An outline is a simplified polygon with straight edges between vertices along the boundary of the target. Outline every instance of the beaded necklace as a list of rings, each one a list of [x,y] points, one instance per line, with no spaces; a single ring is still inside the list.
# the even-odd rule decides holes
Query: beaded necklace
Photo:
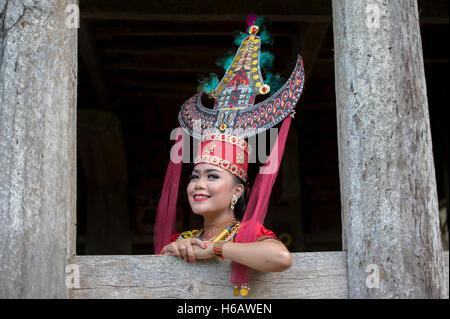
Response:
[[[204,235],[204,231],[203,229],[199,235],[200,239],[209,241],[214,242],[219,241],[217,240],[232,241],[233,240],[240,226],[240,222],[234,219],[233,221],[227,223],[220,233],[216,235],[212,235],[209,237],[205,237]]]
[[[201,230],[202,232],[201,239],[204,240],[210,240],[212,239],[222,232],[225,227],[230,226],[234,224],[236,220],[234,217],[232,220],[229,220],[225,222],[220,223],[210,224],[209,225],[205,224],[203,229]]]
[[[234,219],[234,220],[226,222],[224,227],[218,229],[221,229],[221,232],[217,234],[213,234],[207,237],[204,230],[205,229],[197,230],[186,231],[180,234],[176,240],[180,240],[186,238],[197,238],[208,241],[215,242],[219,240],[232,241],[238,231],[241,224],[238,220]]]

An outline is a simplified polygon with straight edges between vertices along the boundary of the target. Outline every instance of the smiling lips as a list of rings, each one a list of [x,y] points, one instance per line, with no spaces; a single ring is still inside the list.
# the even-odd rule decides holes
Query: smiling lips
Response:
[[[206,200],[212,196],[210,196],[202,194],[194,194],[194,196],[193,196],[195,201],[202,201]]]

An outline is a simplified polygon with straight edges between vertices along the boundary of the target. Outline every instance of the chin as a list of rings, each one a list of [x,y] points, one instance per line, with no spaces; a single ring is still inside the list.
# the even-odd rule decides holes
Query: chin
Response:
[[[191,209],[194,214],[198,215],[202,215],[202,216],[208,212],[210,210],[209,205],[204,205],[204,207],[200,207],[203,206],[198,204],[199,203],[193,202],[195,203],[190,203]]]
[[[214,206],[215,205],[207,204],[209,205],[200,204],[196,202],[193,203],[195,204],[191,204],[191,209],[194,214],[204,216],[209,215],[212,213],[214,214],[216,210]]]

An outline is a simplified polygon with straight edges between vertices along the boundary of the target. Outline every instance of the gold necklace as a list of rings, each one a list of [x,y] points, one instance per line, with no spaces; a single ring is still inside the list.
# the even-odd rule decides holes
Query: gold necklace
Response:
[[[230,226],[237,220],[234,218],[232,219],[222,223],[216,223],[209,225],[205,225],[203,231],[202,239],[205,240],[209,240],[213,238],[219,234],[225,227]]]

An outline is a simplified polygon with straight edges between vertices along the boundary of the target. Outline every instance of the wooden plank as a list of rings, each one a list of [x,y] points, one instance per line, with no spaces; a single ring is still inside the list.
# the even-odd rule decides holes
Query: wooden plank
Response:
[[[80,270],[80,288],[74,289],[71,293],[72,298],[202,298],[235,298],[230,284],[231,262],[227,260],[221,261],[216,260],[204,261],[199,261],[193,264],[189,264],[174,257],[158,255],[142,256],[75,256],[71,262],[78,265]],[[289,270],[279,273],[265,273],[253,270],[251,277],[251,290],[248,298],[348,298],[347,279],[346,252],[335,252],[293,253],[293,265]]]
[[[110,40],[116,37],[130,37],[134,38],[141,37],[176,37],[174,38],[183,37],[223,37],[224,41],[228,41],[230,37],[230,33],[227,29],[220,31],[207,31],[185,30],[181,29],[178,31],[150,30],[146,30],[142,31],[138,30],[134,30],[130,31],[126,29],[117,27],[115,28],[109,28],[97,29],[93,30],[95,33],[95,40]],[[271,37],[285,37],[290,38],[294,36],[292,33],[276,32],[271,32]]]
[[[115,11],[99,11],[93,12],[81,11],[81,17],[86,20],[129,20],[136,21],[169,22],[188,22],[193,23],[216,22],[239,22],[246,21],[247,14],[188,14],[167,14],[151,13]],[[331,15],[313,15],[291,14],[278,15],[272,14],[267,16],[274,22],[297,22],[320,23],[331,23]]]
[[[240,22],[245,21],[247,15],[243,14],[215,15],[207,15],[199,14],[195,15],[175,14],[160,14],[133,12],[99,11],[97,12],[81,12],[82,18],[89,21],[100,20],[146,21],[159,22],[183,22],[192,23],[215,22]],[[294,22],[317,23],[331,23],[332,19],[331,15],[317,14],[312,15],[292,14],[287,14],[283,15],[269,15],[270,19],[274,22]],[[448,25],[450,20],[446,17],[428,17],[420,17],[420,22],[424,24],[439,25]]]
[[[448,251],[443,251],[444,269],[445,276],[445,280],[447,293],[448,295],[449,291],[449,251],[447,250]]]
[[[447,298],[441,251],[438,205],[428,106],[417,1],[399,1],[391,2],[360,0],[333,0],[333,4],[336,92],[340,182],[344,248],[348,253],[349,293],[351,298]],[[380,289],[369,289],[364,283],[369,265],[376,265],[382,275]]]
[[[69,4],[76,4],[75,0],[56,0],[27,2],[9,0],[0,2],[0,178],[0,298],[64,298],[68,296],[65,284],[65,268],[69,259],[75,252],[76,186],[76,118],[77,64],[77,29],[67,27],[64,23],[68,14],[64,11]]]

